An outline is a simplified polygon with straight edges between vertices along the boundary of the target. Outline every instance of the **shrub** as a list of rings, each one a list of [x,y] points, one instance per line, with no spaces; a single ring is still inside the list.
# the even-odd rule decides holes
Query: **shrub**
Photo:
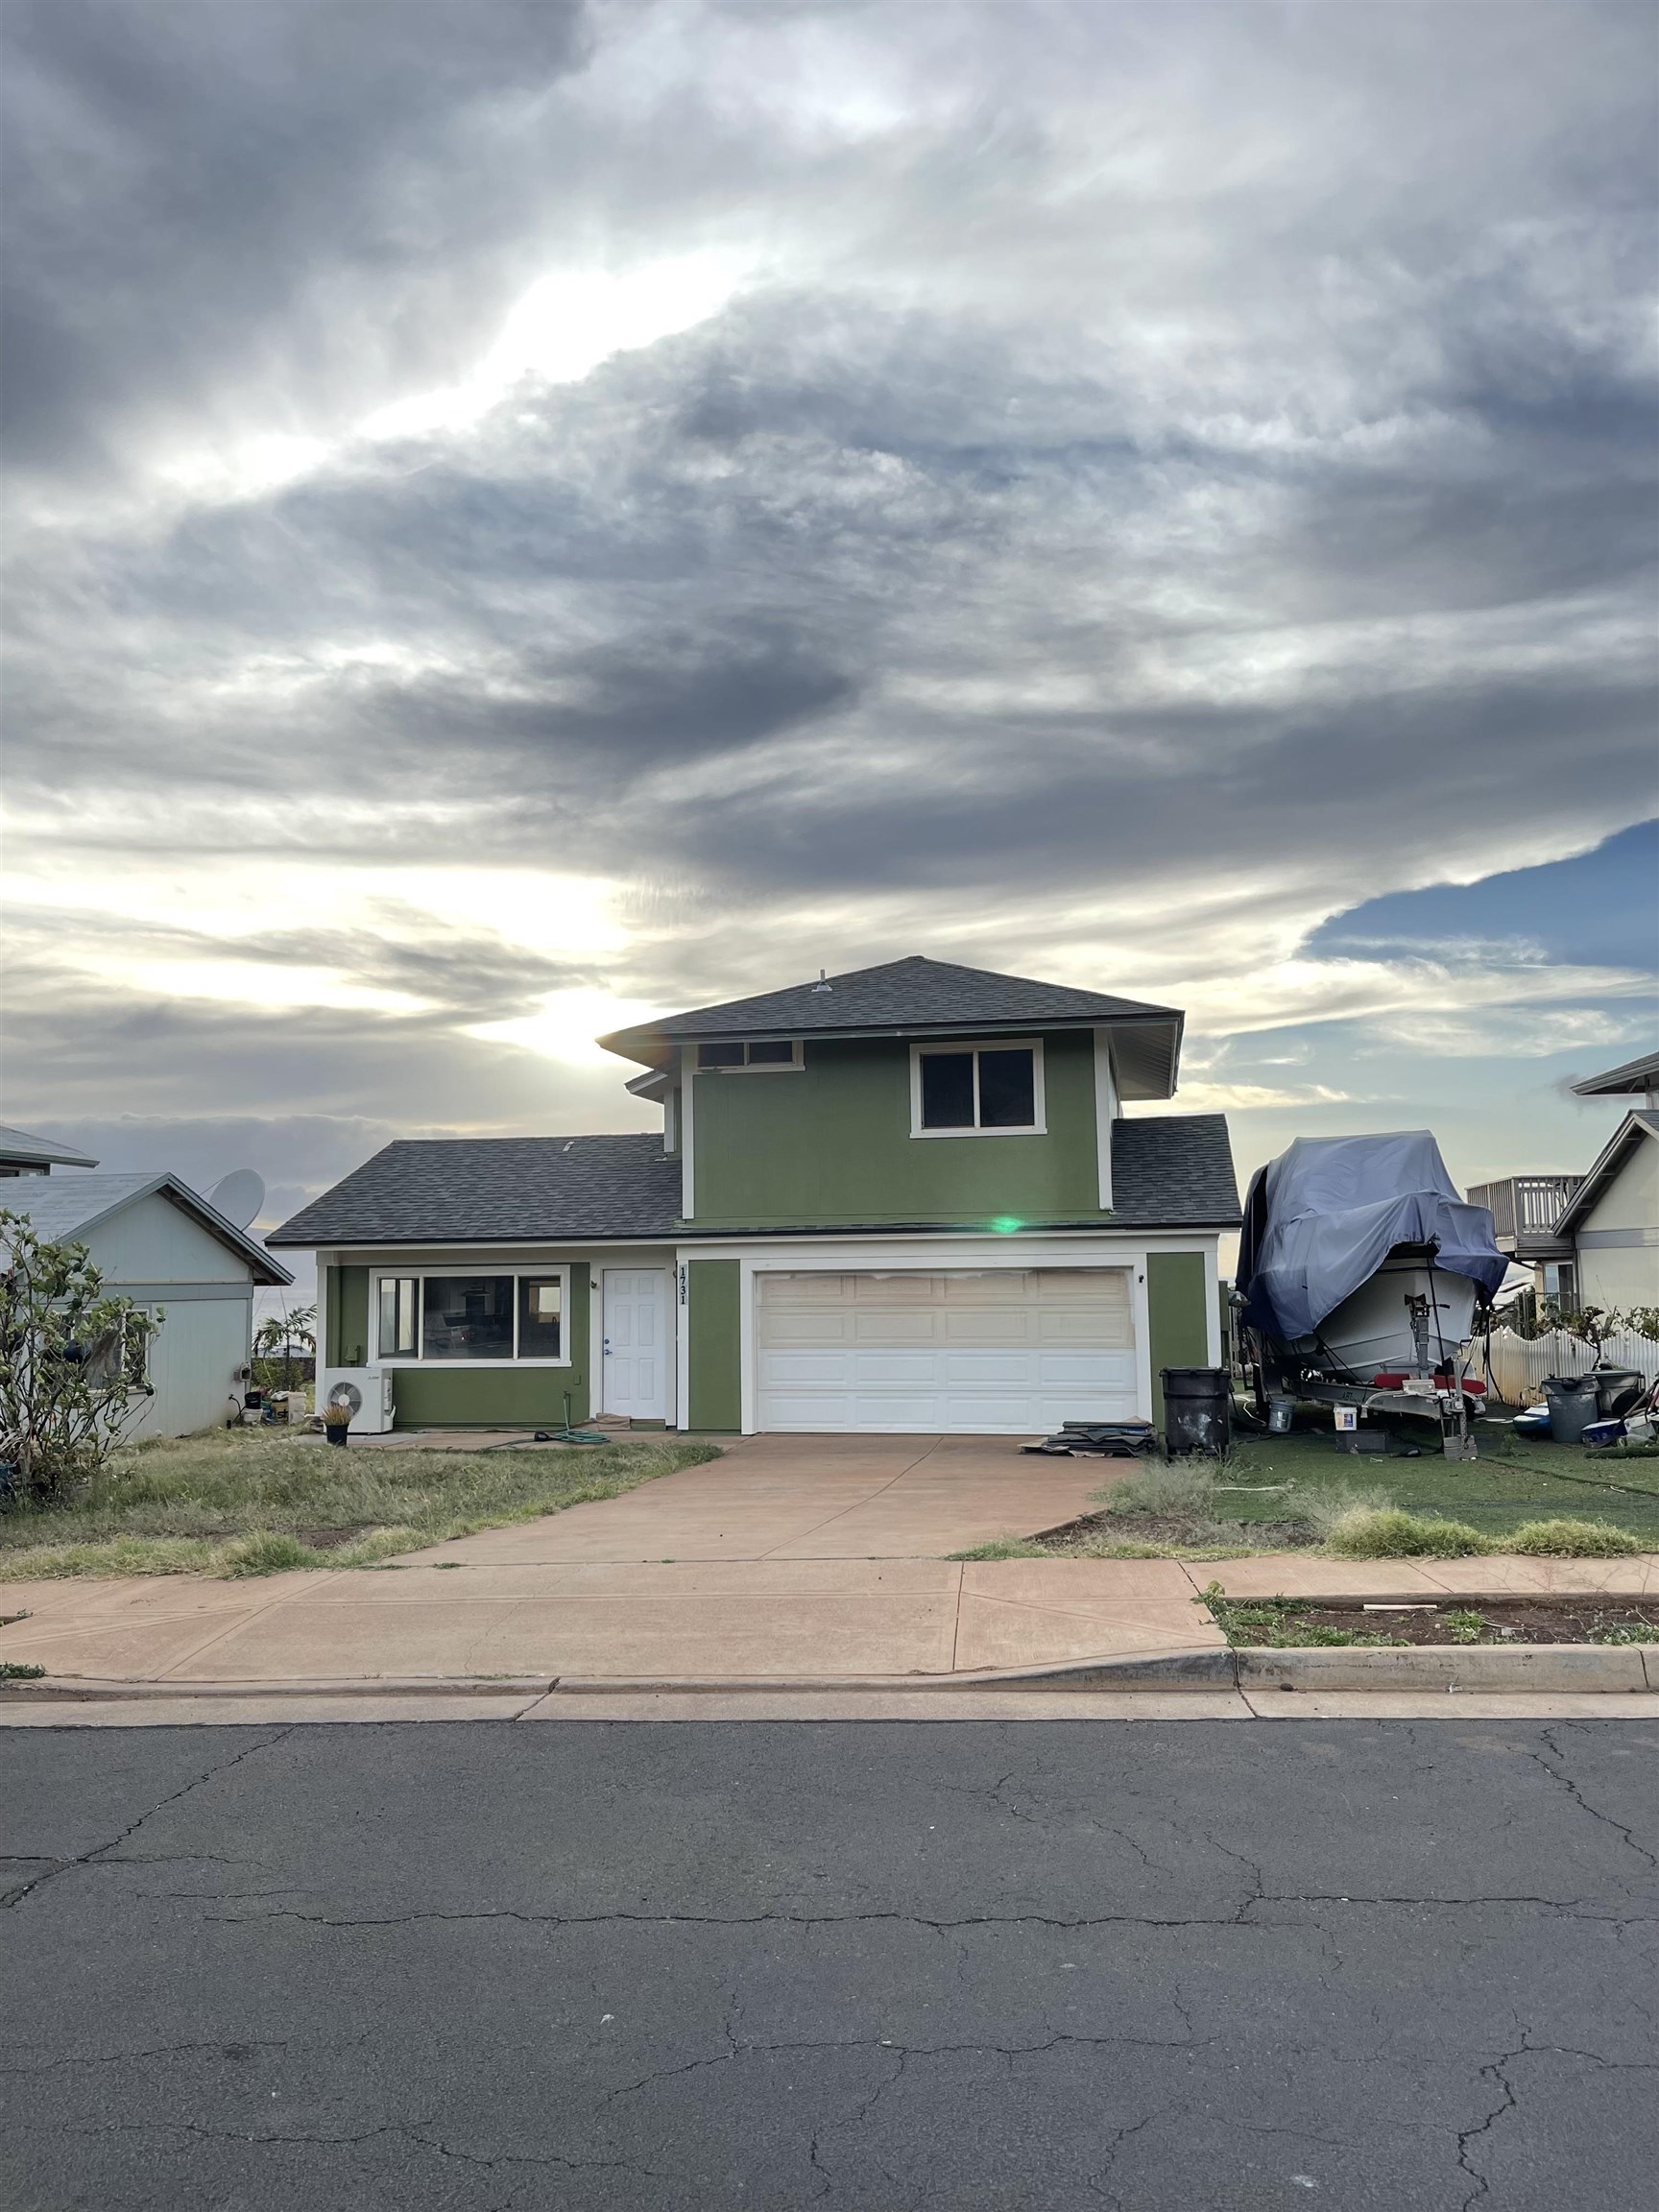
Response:
[[[1142,1462],[1126,1478],[1094,1494],[1104,1514],[1142,1513],[1213,1518],[1215,1508],[1214,1468],[1197,1461]]]
[[[228,1578],[252,1577],[316,1565],[316,1551],[290,1534],[269,1531],[255,1531],[227,1546],[220,1572]]]
[[[1522,1554],[1571,1557],[1623,1556],[1642,1551],[1641,1540],[1622,1529],[1606,1524],[1570,1518],[1554,1518],[1527,1523],[1503,1540],[1503,1548]]]
[[[1332,1530],[1357,1513],[1385,1512],[1394,1509],[1395,1500],[1384,1490],[1356,1488],[1343,1484],[1322,1485],[1297,1490],[1294,1510],[1295,1517],[1310,1525],[1324,1540]]]
[[[1326,1535],[1327,1548],[1337,1556],[1365,1559],[1407,1557],[1458,1557],[1485,1553],[1497,1548],[1473,1527],[1446,1519],[1417,1516],[1396,1507],[1368,1507],[1357,1504],[1336,1520]]]
[[[55,1242],[37,1236],[27,1216],[0,1209],[0,1458],[13,1467],[15,1491],[25,1503],[49,1504],[96,1477],[124,1431],[153,1393],[146,1378],[147,1347],[165,1314],[153,1316],[109,1290],[84,1244]]]

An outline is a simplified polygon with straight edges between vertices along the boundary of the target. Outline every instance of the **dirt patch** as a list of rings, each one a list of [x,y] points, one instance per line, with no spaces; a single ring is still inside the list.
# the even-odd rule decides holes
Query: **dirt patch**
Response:
[[[359,1540],[368,1532],[369,1524],[346,1527],[298,1527],[289,1531],[297,1540],[316,1550],[325,1551],[344,1547]]]
[[[1235,1647],[1264,1647],[1305,1645],[1384,1644],[1414,1647],[1500,1646],[1508,1643],[1591,1645],[1659,1644],[1659,1601],[1594,1599],[1525,1599],[1485,1603],[1451,1599],[1442,1601],[1369,1607],[1358,1600],[1324,1605],[1295,1600],[1212,1602],[1212,1609]]]
[[[1292,1520],[1241,1522],[1176,1513],[1118,1512],[1094,1514],[1046,1532],[1033,1540],[1046,1551],[1061,1555],[1086,1555],[1102,1541],[1199,1548],[1243,1544],[1264,1551],[1310,1548],[1318,1542],[1318,1533],[1310,1524]]]

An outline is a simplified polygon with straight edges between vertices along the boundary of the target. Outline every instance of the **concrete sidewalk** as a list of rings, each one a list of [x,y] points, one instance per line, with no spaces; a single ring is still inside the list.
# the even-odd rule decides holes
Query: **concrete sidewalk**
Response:
[[[447,1565],[285,1575],[245,1583],[182,1578],[31,1584],[7,1602],[31,1616],[0,1631],[0,1657],[45,1665],[53,1674],[113,1680],[231,1682],[545,1676],[673,1681],[937,1677],[1100,1656],[1222,1648],[1222,1640],[1179,1563],[1049,1560],[974,1563],[913,1559],[886,1561],[721,1561],[699,1563]]]
[[[1212,1579],[1233,1596],[1461,1597],[1478,1599],[1530,1594],[1637,1596],[1659,1594],[1659,1558],[1348,1563],[1278,1555],[1218,1563],[1051,1559],[962,1563],[937,1559],[455,1563],[447,1557],[362,1571],[305,1572],[236,1583],[181,1577],[10,1585],[0,1604],[29,1616],[0,1630],[0,1658],[44,1665],[52,1677],[177,1685],[561,1679],[608,1683],[937,1683],[1003,1671],[1224,1649],[1224,1640],[1197,1597]]]

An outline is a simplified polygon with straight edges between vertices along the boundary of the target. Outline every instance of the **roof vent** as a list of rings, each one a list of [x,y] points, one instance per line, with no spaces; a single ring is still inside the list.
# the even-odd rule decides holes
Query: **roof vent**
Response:
[[[818,982],[811,987],[814,993],[828,993],[832,992],[833,987],[827,978],[826,971],[821,967]]]

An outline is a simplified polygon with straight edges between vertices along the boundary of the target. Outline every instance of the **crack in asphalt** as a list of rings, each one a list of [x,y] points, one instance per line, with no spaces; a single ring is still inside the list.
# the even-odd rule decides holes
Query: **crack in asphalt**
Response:
[[[1562,1770],[1569,1755],[1556,1737],[1556,1725],[1540,1730],[1541,1739],[1563,1766],[1553,1767],[1542,1752],[1528,1747],[1527,1755],[1565,1790],[1572,1801],[1593,1819],[1610,1828],[1634,1854],[1652,1871],[1659,1872],[1659,1855],[1638,1840],[1632,1829],[1589,1801],[1573,1776]]]
[[[1128,1927],[1173,1931],[1207,1927],[1266,1930],[1275,1924],[1252,1917],[1258,1907],[1289,1906],[1427,1910],[1479,1908],[1537,1910],[1558,1917],[1615,1927],[1649,1924],[1658,1914],[1589,1910],[1579,1901],[1527,1894],[1440,1895],[1261,1891],[1248,1896],[1229,1912],[1182,1914],[1101,1913],[1070,1917],[1033,1911],[944,1917],[896,1910],[822,1913],[773,1911],[739,1915],[622,1910],[575,1915],[516,1908],[420,1909],[385,1915],[337,1915],[287,1908],[255,1914],[206,1913],[210,1925],[246,1926],[283,1920],[346,1931],[391,1929],[433,1923],[475,1924],[498,1921],[557,1929],[597,1928],[616,1924],[715,1929],[778,1926],[814,1929],[880,1924],[914,1926],[944,1935],[982,1928],[1037,1927],[1080,1934],[1096,1928]],[[178,1893],[194,1902],[195,1893]]]
[[[1085,2185],[1094,2193],[1105,2199],[1109,2196],[1105,2185],[1116,2164],[1123,2145],[1178,2106],[1165,2104],[1135,2122],[1117,2129],[1106,2147],[1106,2161],[1096,2172],[1084,2177]],[[1124,2199],[1115,2190],[1111,2190],[1109,2200],[1113,2204],[1121,2206]]]
[[[156,1815],[255,1754],[284,1741],[295,1732],[296,1723],[263,1736],[229,1757],[214,1764],[136,1817],[109,1840],[81,1854],[63,1859],[51,1854],[36,1854],[31,1863],[47,1863],[42,1873],[0,1895],[0,1908],[11,1910],[64,1873],[101,1863]],[[156,1863],[134,1856],[133,1863]]]
[[[1479,2067],[1480,2076],[1495,2081],[1503,2091],[1501,2099],[1477,2126],[1458,2131],[1456,2139],[1458,2168],[1473,2184],[1457,2212],[1466,2212],[1490,2192],[1490,2182],[1471,2162],[1469,2153],[1473,2145],[1489,2132],[1505,2112],[1516,2108],[1520,2100],[1503,2068],[1518,2060],[1526,2052],[1525,2045]]]

